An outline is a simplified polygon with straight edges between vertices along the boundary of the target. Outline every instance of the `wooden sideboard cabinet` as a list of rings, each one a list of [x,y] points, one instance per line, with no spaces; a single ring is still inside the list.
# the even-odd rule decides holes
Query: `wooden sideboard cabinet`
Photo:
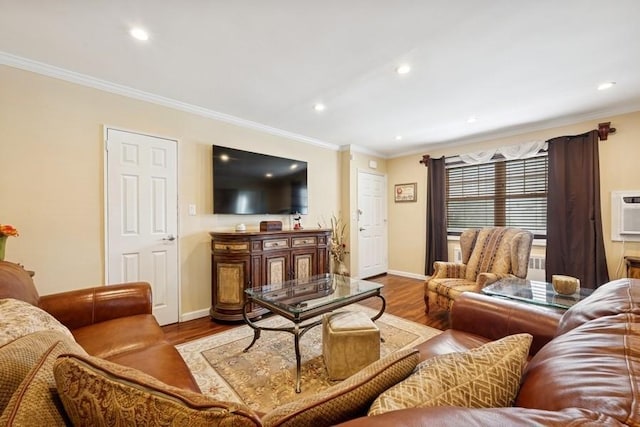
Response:
[[[242,320],[242,310],[247,297],[244,291],[249,288],[259,288],[267,284],[281,283],[289,279],[304,278],[315,275],[329,273],[329,246],[332,230],[317,229],[315,230],[300,230],[264,232],[211,232],[211,266],[212,304],[210,310],[211,317],[216,320],[233,321]],[[257,306],[250,306],[247,317],[255,319],[268,311]]]

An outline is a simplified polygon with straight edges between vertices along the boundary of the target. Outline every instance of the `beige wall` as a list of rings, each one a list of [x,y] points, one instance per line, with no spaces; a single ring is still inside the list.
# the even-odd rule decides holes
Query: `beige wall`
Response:
[[[109,93],[5,66],[0,66],[0,154],[0,222],[14,225],[20,232],[19,238],[11,238],[7,246],[7,260],[21,263],[36,272],[36,283],[42,295],[104,283],[104,172],[103,129],[104,125],[178,140],[180,257],[182,314],[208,309],[210,298],[209,230],[231,230],[239,222],[245,222],[249,229],[257,229],[262,216],[224,216],[212,214],[211,144],[219,144],[307,161],[309,170],[309,214],[303,217],[303,227],[316,228],[319,221],[340,210],[340,152],[236,126],[204,117]],[[197,205],[198,216],[187,216],[187,206],[192,203]],[[289,217],[269,217],[283,220],[285,227],[290,224]]]
[[[597,128],[597,123],[610,121],[617,130],[616,134],[610,135],[608,140],[600,142],[601,199],[602,206],[603,228],[609,273],[612,279],[624,276],[624,271],[618,271],[623,255],[640,255],[640,243],[624,243],[624,254],[622,242],[611,242],[611,192],[619,190],[640,190],[640,168],[637,160],[640,156],[640,112],[610,117],[603,117],[586,122],[541,131],[531,132],[509,137],[484,141],[463,146],[457,146],[428,150],[422,153],[388,160],[389,185],[406,182],[419,182],[419,195],[417,204],[394,204],[390,202],[389,216],[390,230],[390,270],[397,270],[412,274],[424,274],[425,217],[426,206],[424,184],[426,180],[426,168],[418,162],[423,154],[428,154],[434,157],[454,155],[462,153],[478,151],[484,148],[506,146],[534,140],[547,140],[558,136],[579,134]],[[534,247],[533,253],[544,254],[544,247]],[[450,242],[450,257],[456,243]]]
[[[36,271],[36,282],[41,293],[46,294],[104,283],[104,175],[103,128],[108,126],[176,139],[179,143],[180,254],[182,314],[207,310],[210,299],[210,264],[207,233],[212,230],[230,230],[241,221],[253,230],[264,217],[212,215],[211,162],[211,144],[219,144],[309,161],[310,214],[303,217],[303,227],[316,228],[318,223],[327,224],[332,214],[340,213],[349,222],[350,270],[357,272],[357,173],[359,169],[388,175],[389,271],[419,276],[424,273],[426,189],[426,168],[418,162],[423,154],[435,156],[450,155],[564,135],[581,133],[594,128],[600,121],[612,121],[618,132],[600,145],[602,202],[607,255],[610,273],[613,279],[623,254],[623,244],[610,241],[610,192],[617,190],[640,190],[640,168],[636,166],[640,153],[640,112],[612,117],[604,117],[587,122],[461,146],[433,149],[423,153],[386,160],[350,149],[338,152],[82,86],[0,65],[0,154],[0,222],[15,225],[22,235],[8,241],[7,258]],[[418,183],[416,203],[393,203],[393,184]],[[640,243],[625,243],[623,255],[640,255]],[[193,203],[198,207],[198,216],[186,216],[187,206]],[[377,161],[377,169],[369,168],[369,160]],[[288,226],[289,217],[270,217],[281,220]],[[534,253],[544,253],[544,248],[536,247]]]

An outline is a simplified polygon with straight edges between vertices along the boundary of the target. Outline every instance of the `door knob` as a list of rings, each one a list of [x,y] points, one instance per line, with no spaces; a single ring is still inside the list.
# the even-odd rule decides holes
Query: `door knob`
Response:
[[[365,231],[365,228],[360,227],[359,230],[360,231]]]
[[[176,240],[176,237],[172,235],[170,235],[162,239],[164,241],[172,241]]]

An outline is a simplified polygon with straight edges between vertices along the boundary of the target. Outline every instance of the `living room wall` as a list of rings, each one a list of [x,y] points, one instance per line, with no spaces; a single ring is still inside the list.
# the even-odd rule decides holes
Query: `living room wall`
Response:
[[[397,183],[418,182],[418,201],[414,203],[394,203],[392,198],[389,204],[389,264],[390,270],[402,272],[407,275],[423,276],[424,272],[426,222],[426,169],[419,161],[424,153],[433,157],[448,156],[477,151],[488,148],[513,145],[534,140],[548,140],[558,136],[580,134],[597,128],[597,123],[610,121],[618,132],[610,135],[608,140],[600,142],[601,201],[605,247],[610,278],[624,277],[625,270],[619,266],[624,255],[640,255],[640,243],[626,242],[611,242],[611,192],[622,190],[640,190],[640,168],[637,160],[640,156],[640,112],[601,117],[569,125],[555,127],[541,131],[528,132],[501,138],[479,141],[472,144],[441,146],[415,154],[389,159],[387,163],[389,178],[389,194],[392,195],[393,185]],[[545,247],[537,244],[533,249],[534,254],[544,254]],[[457,241],[449,241],[449,258],[453,257],[453,248],[457,246]]]
[[[2,159],[0,170],[0,222],[14,225],[20,232],[19,238],[11,238],[7,246],[7,260],[20,263],[36,272],[35,280],[41,295],[105,283],[104,153],[104,126],[165,137],[178,140],[179,220],[179,254],[181,285],[181,315],[191,317],[208,312],[210,297],[209,231],[229,230],[242,221],[250,229],[258,229],[260,220],[271,219],[282,220],[286,228],[290,223],[288,217],[212,215],[212,198],[211,144],[218,144],[307,161],[309,173],[309,214],[303,217],[303,226],[313,228],[323,219],[340,210],[340,152],[335,149],[313,145],[197,115],[6,66],[0,66],[0,139]],[[189,203],[197,206],[197,216],[187,216]]]

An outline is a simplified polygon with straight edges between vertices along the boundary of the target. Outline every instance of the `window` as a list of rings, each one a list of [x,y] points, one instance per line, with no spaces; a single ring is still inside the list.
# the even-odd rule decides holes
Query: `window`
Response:
[[[468,228],[499,226],[517,227],[531,231],[538,238],[546,238],[546,215],[548,180],[548,156],[542,152],[539,156],[527,159],[509,160],[498,159],[488,163],[470,165],[459,163],[447,166],[446,175],[447,224],[448,234],[458,234]]]

